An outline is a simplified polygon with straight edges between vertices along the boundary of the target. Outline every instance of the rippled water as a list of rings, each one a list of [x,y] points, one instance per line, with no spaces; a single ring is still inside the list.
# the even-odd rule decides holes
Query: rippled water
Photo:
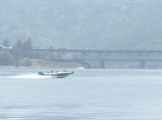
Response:
[[[62,79],[47,77],[43,77],[36,74],[40,71],[46,72],[51,69],[0,69],[0,119],[7,120],[77,120],[75,119],[84,120],[161,120],[162,118],[162,70],[115,70],[105,69],[107,70],[99,69],[68,69],[68,71],[74,71],[75,74]]]

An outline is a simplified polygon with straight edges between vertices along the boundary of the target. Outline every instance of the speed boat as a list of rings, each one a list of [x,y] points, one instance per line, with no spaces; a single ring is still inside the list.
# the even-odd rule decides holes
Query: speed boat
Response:
[[[75,73],[73,71],[71,72],[67,72],[65,69],[63,72],[59,71],[55,72],[53,69],[51,72],[43,73],[44,72],[40,72],[37,74],[44,76],[50,76],[58,78],[63,78],[68,76]]]

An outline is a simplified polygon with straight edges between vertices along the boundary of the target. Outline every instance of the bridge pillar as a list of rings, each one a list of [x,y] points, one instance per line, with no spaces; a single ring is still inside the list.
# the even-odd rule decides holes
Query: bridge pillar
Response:
[[[141,64],[141,69],[147,69],[148,67],[147,62],[146,61],[142,61]]]
[[[106,69],[107,67],[107,61],[103,60],[99,61],[101,62],[101,68]]]

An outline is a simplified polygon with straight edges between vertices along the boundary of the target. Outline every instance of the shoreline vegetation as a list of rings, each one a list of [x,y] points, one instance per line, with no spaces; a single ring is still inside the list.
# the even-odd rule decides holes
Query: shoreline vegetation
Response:
[[[77,61],[72,60],[68,61],[58,61],[58,59],[63,59],[63,58],[62,54],[58,53],[53,53],[49,54],[43,53],[25,53],[21,51],[26,50],[34,49],[35,48],[32,42],[31,38],[28,38],[28,40],[24,42],[21,42],[23,41],[19,39],[15,45],[11,46],[10,47],[10,43],[8,39],[5,39],[0,47],[0,68],[50,68],[48,67],[57,68],[73,68],[84,67],[85,65]],[[53,49],[52,45],[49,49]]]
[[[8,66],[0,65],[0,68],[84,68],[84,65],[81,64],[77,62],[69,62],[71,61],[67,62],[61,62],[48,60],[40,59],[31,59],[32,65],[28,66],[12,66],[14,65]]]

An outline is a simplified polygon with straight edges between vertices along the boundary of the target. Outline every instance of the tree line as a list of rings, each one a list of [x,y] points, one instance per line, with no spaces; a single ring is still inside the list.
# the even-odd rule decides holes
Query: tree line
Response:
[[[15,45],[11,46],[9,40],[7,39],[4,40],[2,44],[1,46],[0,44],[0,65],[9,66],[18,66],[16,67],[23,66],[31,66],[32,64],[32,60],[30,59],[53,59],[57,58],[58,55],[54,54],[55,53],[48,55],[50,54],[38,53],[25,53],[21,51],[25,50],[29,50],[34,48],[33,43],[32,45],[32,40],[33,39],[29,38],[24,42],[21,41],[23,40],[18,39]],[[50,49],[53,49],[51,46]]]

